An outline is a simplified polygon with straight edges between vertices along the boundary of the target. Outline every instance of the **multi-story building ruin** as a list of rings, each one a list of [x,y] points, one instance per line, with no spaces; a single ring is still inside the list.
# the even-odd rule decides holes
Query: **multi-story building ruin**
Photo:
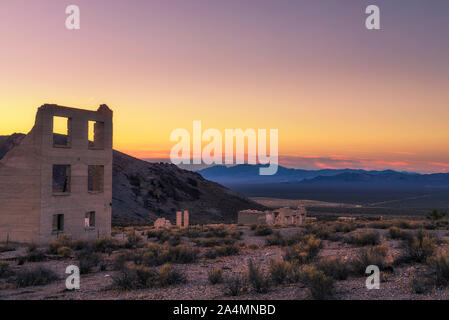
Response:
[[[9,151],[0,162],[0,241],[7,241],[46,243],[57,238],[59,234],[66,234],[75,239],[93,239],[100,236],[110,236],[111,226],[112,176],[113,112],[105,105],[101,105],[96,112],[53,105],[43,105],[38,110],[34,127],[18,146]],[[55,122],[65,124],[66,132],[56,134]]]

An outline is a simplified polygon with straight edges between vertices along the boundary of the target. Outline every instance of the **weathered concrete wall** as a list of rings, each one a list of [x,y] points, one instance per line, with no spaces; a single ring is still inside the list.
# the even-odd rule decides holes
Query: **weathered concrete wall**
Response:
[[[53,214],[64,214],[64,228],[63,232],[77,239],[93,239],[99,236],[109,236],[111,231],[112,173],[112,111],[105,106],[101,106],[97,112],[50,105],[43,105],[38,111],[34,128],[23,141],[21,145],[9,152],[0,163],[0,240],[5,239],[8,232],[12,241],[45,243],[58,237],[58,233],[53,232]],[[53,115],[70,118],[70,127],[71,135],[69,147],[53,147]],[[71,170],[70,193],[62,194],[53,194],[53,165],[70,165]],[[88,165],[99,165],[104,166],[104,186],[102,192],[88,192]],[[103,148],[89,148],[88,133],[88,121],[98,121],[105,124],[101,134],[104,138]],[[85,228],[84,221],[86,212],[95,211],[95,228]]]
[[[245,211],[240,211],[238,214],[238,224],[250,225],[253,224],[265,224],[266,222],[266,214],[263,212],[257,213],[251,212],[247,212],[247,210],[243,210]]]

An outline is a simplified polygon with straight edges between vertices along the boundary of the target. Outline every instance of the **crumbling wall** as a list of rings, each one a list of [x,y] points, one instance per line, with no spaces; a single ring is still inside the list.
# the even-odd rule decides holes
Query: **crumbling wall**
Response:
[[[103,104],[96,112],[44,104],[38,111],[34,127],[19,146],[10,151],[0,162],[0,242],[8,236],[11,241],[44,243],[53,240],[62,232],[78,239],[93,239],[99,236],[109,236],[111,229],[112,175],[112,111]],[[70,143],[65,146],[54,143],[53,120],[55,116],[68,118],[70,125]],[[53,184],[54,165],[63,165],[70,166],[70,188],[54,193]],[[88,121],[102,122],[102,147],[89,148],[88,133]],[[96,188],[93,192],[89,190],[89,166],[102,166],[103,188]],[[54,230],[54,215],[64,215],[64,230]],[[95,227],[85,228],[85,217],[88,212],[95,212]]]

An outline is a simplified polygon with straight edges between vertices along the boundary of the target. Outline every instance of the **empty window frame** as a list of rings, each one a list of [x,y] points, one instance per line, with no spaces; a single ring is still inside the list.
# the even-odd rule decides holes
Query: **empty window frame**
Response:
[[[88,131],[89,149],[104,149],[104,122],[96,121],[89,121],[88,124]]]
[[[84,222],[85,228],[95,228],[95,211],[90,211],[92,212],[88,212],[85,214],[85,218]]]
[[[71,191],[71,166],[69,165],[53,165],[53,177],[52,179],[53,193],[59,194],[60,193],[70,193]]]
[[[71,145],[71,119],[66,117],[53,116],[53,146],[56,147],[70,147]]]
[[[64,231],[64,215],[62,214],[57,214],[53,215],[52,227],[52,231],[54,232],[58,232],[59,233]]]
[[[104,166],[102,165],[89,165],[88,168],[88,191],[91,192],[103,192],[104,188]]]

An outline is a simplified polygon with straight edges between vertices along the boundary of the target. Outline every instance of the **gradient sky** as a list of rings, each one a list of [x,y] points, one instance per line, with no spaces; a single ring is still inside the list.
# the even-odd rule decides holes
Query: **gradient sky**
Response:
[[[94,110],[104,102],[114,110],[114,148],[142,158],[166,158],[173,143],[168,140],[174,128],[192,129],[192,120],[202,120],[203,128],[259,128],[278,128],[281,164],[291,167],[312,168],[356,168],[391,169],[427,172],[445,172],[449,170],[449,0],[419,0],[346,0],[296,1],[280,0],[163,0],[159,1],[127,0],[0,0],[0,135],[29,131],[33,125],[36,108],[45,102]],[[75,3],[81,8],[81,31],[70,31],[65,28],[65,7]],[[381,31],[365,30],[365,7],[374,3],[381,8]]]

